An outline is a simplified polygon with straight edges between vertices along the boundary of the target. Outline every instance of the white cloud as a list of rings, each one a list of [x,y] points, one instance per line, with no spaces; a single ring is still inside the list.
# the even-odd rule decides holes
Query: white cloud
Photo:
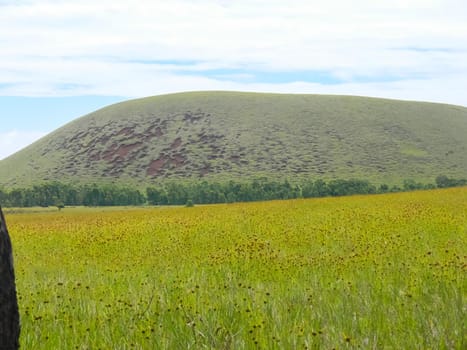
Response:
[[[45,134],[44,132],[30,131],[18,131],[14,130],[12,131],[0,132],[0,160],[16,152],[37,140],[44,136]]]
[[[442,101],[467,105],[467,69],[467,3],[462,0],[401,0],[383,1],[361,0],[350,1],[274,0],[222,0],[176,0],[168,1],[82,0],[78,2],[61,0],[33,0],[26,2],[0,2],[0,94],[32,95],[106,94],[111,95],[138,96],[177,91],[209,89],[227,89],[281,91],[330,93],[334,92],[415,99]],[[287,71],[322,71],[342,80],[341,84],[330,86],[316,81],[280,83],[246,82],[242,79],[257,70],[271,73]],[[204,69],[227,69],[240,68],[245,72],[219,74],[222,79],[204,73]],[[181,68],[200,72],[187,74]]]

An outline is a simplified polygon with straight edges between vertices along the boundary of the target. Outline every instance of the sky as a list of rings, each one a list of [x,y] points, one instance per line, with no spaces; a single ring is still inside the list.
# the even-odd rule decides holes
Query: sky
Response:
[[[357,95],[447,103],[467,106],[467,0],[319,0],[98,0],[0,0],[0,160],[72,120],[109,104],[133,98],[185,91],[208,90],[223,90]]]

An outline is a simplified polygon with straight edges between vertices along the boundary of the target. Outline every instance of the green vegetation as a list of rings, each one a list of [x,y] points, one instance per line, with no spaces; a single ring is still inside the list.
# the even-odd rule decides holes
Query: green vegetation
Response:
[[[140,190],[109,185],[96,185],[74,186],[53,182],[25,189],[16,189],[9,191],[0,191],[0,202],[6,207],[41,207],[56,206],[59,210],[67,206],[110,206],[141,205],[147,203],[153,205],[184,205],[225,203],[259,201],[281,199],[306,198],[394,192],[436,188],[434,184],[424,184],[410,180],[405,180],[402,188],[397,186],[390,187],[384,183],[377,187],[364,180],[332,180],[328,182],[319,179],[315,181],[308,180],[293,184],[287,181],[279,182],[263,178],[248,182],[209,183],[205,181],[189,184],[174,182],[156,187],[148,187],[144,195]],[[456,187],[467,185],[467,179],[456,180],[442,175],[436,178],[436,183],[438,188]]]
[[[23,189],[19,188],[8,191],[2,191],[0,188],[0,203],[6,207],[44,207],[55,206],[61,210],[65,206],[76,206],[80,205],[89,206],[111,206],[140,205],[144,204],[146,200],[142,193],[136,189],[126,188],[109,185],[99,186],[95,185],[75,186],[54,182]]]
[[[467,167],[467,109],[459,106],[347,96],[267,94],[229,92],[193,92],[145,98],[112,105],[71,122],[18,153],[0,162],[0,184],[7,188],[25,188],[56,180],[73,185],[110,184],[126,187],[136,187],[143,191],[148,187],[175,181],[246,182],[263,177],[276,181],[287,179],[301,180],[321,178],[326,181],[338,179],[365,179],[377,185],[384,184],[402,186],[403,179],[413,179],[417,182],[428,183],[441,171],[451,178],[466,178]]]
[[[21,345],[26,349],[248,349],[343,349],[352,348],[375,349],[465,349],[467,345],[465,327],[466,307],[467,188],[379,195],[207,206],[118,209],[83,208],[41,213],[6,214],[14,247],[19,300],[22,324]]]

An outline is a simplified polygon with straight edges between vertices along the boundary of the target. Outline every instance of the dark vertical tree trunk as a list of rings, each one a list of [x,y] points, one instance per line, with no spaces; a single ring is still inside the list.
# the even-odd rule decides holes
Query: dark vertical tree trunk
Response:
[[[19,317],[16,293],[15,281],[13,264],[12,247],[3,213],[0,206],[0,349],[5,350],[19,349],[19,338],[20,328]]]

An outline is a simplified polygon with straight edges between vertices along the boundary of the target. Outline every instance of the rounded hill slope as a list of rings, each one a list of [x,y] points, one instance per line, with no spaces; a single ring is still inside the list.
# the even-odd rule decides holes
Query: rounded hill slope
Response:
[[[194,92],[159,96],[133,100],[112,105],[80,118],[60,128],[19,152],[0,162],[0,186],[28,186],[47,181],[71,182],[84,184],[110,182],[139,186],[180,179],[189,180],[203,179],[219,181],[238,180],[266,177],[273,179],[319,178],[367,179],[375,183],[399,184],[404,178],[431,182],[439,174],[460,178],[467,175],[467,108],[451,105],[345,96],[269,94],[229,92]]]

